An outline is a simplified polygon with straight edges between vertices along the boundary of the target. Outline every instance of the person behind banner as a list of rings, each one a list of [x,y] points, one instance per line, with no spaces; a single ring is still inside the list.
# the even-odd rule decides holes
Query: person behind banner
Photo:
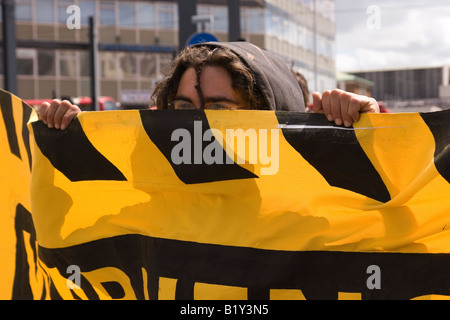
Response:
[[[165,79],[159,82],[152,96],[158,109],[207,109],[230,110],[265,110],[306,112],[306,106],[301,87],[283,59],[278,55],[260,48],[248,42],[210,42],[191,46],[184,49],[174,61]],[[313,92],[313,112],[324,114],[329,121],[334,121],[336,125],[350,127],[354,122],[359,120],[361,113],[379,113],[380,109],[376,99],[335,89],[326,91],[321,94],[317,92]],[[76,106],[67,101],[54,100],[50,103],[43,103],[38,111],[39,117],[49,128],[65,129],[81,110]]]

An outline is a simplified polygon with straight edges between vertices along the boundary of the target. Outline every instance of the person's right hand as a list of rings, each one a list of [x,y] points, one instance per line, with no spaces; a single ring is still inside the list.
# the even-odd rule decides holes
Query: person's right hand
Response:
[[[65,100],[62,101],[55,99],[50,102],[52,103],[45,102],[41,104],[37,111],[40,121],[41,120],[50,128],[54,128],[63,130],[67,128],[73,119],[81,112],[80,108],[76,105],[71,104],[69,101]]]

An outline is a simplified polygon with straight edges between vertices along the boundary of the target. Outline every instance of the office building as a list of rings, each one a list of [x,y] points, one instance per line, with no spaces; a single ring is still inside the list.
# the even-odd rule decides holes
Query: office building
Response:
[[[99,46],[98,66],[99,82],[99,95],[110,96],[120,101],[125,105],[141,105],[148,102],[150,93],[179,49],[178,32],[180,28],[177,1],[159,0],[15,0],[18,70],[18,94],[21,98],[30,99],[70,96],[90,96],[90,75],[88,43],[89,39],[89,17],[95,17]],[[335,33],[334,0],[241,0],[240,5],[241,38],[268,50],[281,54],[292,68],[304,74],[308,81],[311,90],[324,90],[336,87],[335,74],[334,43]],[[227,0],[197,0],[197,15],[212,15],[212,21],[204,25],[205,31],[212,33],[221,41],[228,41],[228,13]],[[74,7],[79,9],[79,21],[75,20],[78,14]]]

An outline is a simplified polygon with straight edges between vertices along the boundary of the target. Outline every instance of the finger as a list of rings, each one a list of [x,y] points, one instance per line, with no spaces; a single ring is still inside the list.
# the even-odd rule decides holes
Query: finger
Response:
[[[328,120],[329,121],[333,121],[333,117],[331,111],[331,91],[327,90],[328,91],[324,91],[322,95],[322,106],[323,112],[326,116]]]
[[[44,102],[35,110],[37,111],[39,120],[41,120],[46,124],[47,124],[46,119],[48,108],[50,107],[50,103],[46,102]]]
[[[49,128],[53,128],[54,126],[54,116],[61,102],[59,100],[55,99],[53,100],[52,100],[48,109],[47,108],[47,113],[45,119],[46,119],[46,123]]]
[[[61,121],[61,130],[65,130],[70,124],[72,121],[81,111],[78,106],[74,105],[72,105],[70,109],[65,113]]]
[[[335,90],[334,89],[331,93],[330,103],[332,119],[336,124],[337,125],[342,125],[343,123],[341,112],[341,103],[340,99],[341,95],[339,91]]]
[[[365,97],[367,101],[366,102],[361,108],[360,112],[363,113],[378,113],[380,112],[380,108],[378,102],[374,99]]]
[[[361,107],[361,102],[357,97],[353,97],[350,101],[348,111],[348,113],[353,120],[354,122],[359,121],[360,117]]]
[[[313,96],[313,112],[316,113],[321,113],[323,114],[324,112],[322,108],[322,94],[318,93],[320,92],[315,92],[311,95]]]
[[[63,117],[73,105],[68,101],[67,100],[63,100],[59,105],[55,112],[53,122],[54,126],[56,129],[60,129]]]
[[[350,108],[350,102],[352,99],[352,95],[346,92],[342,92],[341,91],[340,96],[341,117],[341,118],[345,127],[349,127],[353,124],[353,119],[351,115],[350,116],[350,111],[349,106]]]

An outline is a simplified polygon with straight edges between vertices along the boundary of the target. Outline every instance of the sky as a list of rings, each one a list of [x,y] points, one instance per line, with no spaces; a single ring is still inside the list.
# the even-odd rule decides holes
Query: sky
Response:
[[[335,0],[336,24],[336,70],[341,71],[359,71],[397,69],[450,65],[450,0]]]

